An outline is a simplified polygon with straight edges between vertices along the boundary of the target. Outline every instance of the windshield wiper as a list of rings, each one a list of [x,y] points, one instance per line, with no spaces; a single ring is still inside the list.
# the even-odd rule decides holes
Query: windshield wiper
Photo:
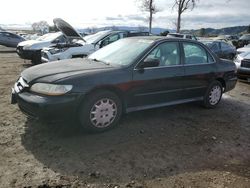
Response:
[[[95,59],[90,59],[96,62],[100,62],[106,64],[106,65],[110,65],[110,63],[96,59],[94,58]]]

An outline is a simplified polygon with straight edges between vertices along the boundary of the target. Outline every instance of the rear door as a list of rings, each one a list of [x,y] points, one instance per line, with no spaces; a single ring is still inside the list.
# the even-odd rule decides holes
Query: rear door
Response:
[[[183,100],[184,99],[195,98],[203,97],[210,82],[214,79],[216,71],[216,66],[215,61],[210,53],[201,45],[197,43],[187,42],[183,42],[182,45],[185,76],[183,80],[183,84],[184,88],[182,95]]]
[[[153,67],[144,68],[143,70],[139,68],[140,63],[136,66],[133,72],[133,82],[137,84],[132,91],[132,99],[128,105],[128,107],[141,106],[160,106],[166,103],[172,102],[177,100],[180,98],[180,94],[182,90],[182,79],[184,75],[184,69],[181,63],[179,42],[163,42],[155,47],[147,56],[145,56],[141,63],[145,60],[150,59],[158,59],[160,62],[159,66]]]

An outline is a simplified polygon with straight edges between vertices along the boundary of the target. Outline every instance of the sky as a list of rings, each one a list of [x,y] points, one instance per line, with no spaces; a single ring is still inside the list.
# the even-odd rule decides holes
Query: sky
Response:
[[[148,26],[148,13],[142,11],[138,8],[139,0],[73,0],[69,1],[61,0],[1,0],[0,15],[0,24],[24,24],[28,25],[38,21],[44,20],[53,25],[53,18],[59,17],[65,20],[73,26],[79,28],[109,26]],[[187,10],[182,17],[182,29],[195,29],[212,27],[213,28],[218,28],[250,24],[250,0],[199,0],[197,6],[191,11]],[[158,27],[171,29],[175,28],[177,14],[176,10],[172,8],[174,0],[155,0],[155,5],[159,11],[154,16],[153,23],[153,27]]]

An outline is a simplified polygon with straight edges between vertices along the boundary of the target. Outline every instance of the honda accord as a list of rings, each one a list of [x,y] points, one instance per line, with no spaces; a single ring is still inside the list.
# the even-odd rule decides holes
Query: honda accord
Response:
[[[234,63],[228,60],[219,59],[210,49],[203,44],[194,40],[147,36],[149,37],[135,37],[122,39],[97,51],[86,58],[63,60],[47,64],[43,64],[26,69],[22,72],[20,77],[12,89],[12,104],[17,103],[22,112],[30,116],[43,119],[60,119],[68,117],[77,118],[82,126],[86,129],[96,132],[101,132],[111,128],[118,124],[119,119],[123,113],[196,101],[201,101],[206,108],[213,108],[217,106],[221,99],[222,94],[234,88],[237,81],[236,71],[236,67]]]

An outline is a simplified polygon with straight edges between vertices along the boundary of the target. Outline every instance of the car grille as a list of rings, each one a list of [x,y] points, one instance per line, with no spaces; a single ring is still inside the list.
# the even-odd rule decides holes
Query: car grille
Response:
[[[241,67],[250,68],[250,60],[246,59],[248,60],[242,60],[241,65]]]
[[[29,87],[29,85],[28,85],[26,80],[21,77],[20,77],[16,83],[15,82],[14,89],[16,93],[19,93],[23,91],[23,90]]]

